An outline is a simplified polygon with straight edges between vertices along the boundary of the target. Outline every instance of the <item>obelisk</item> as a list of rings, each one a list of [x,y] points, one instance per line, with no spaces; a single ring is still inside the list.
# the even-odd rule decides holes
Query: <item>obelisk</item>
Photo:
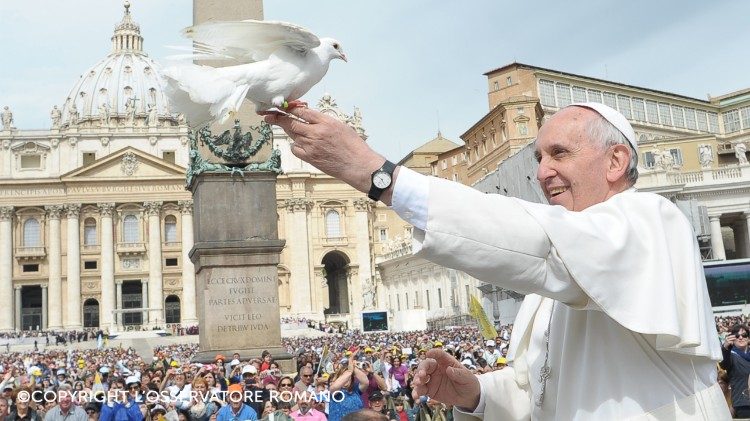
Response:
[[[291,357],[281,346],[277,269],[284,241],[279,239],[276,205],[276,172],[246,172],[241,176],[229,173],[206,172],[195,176],[189,187],[193,195],[194,246],[190,254],[196,273],[196,300],[199,323],[199,351],[194,360],[198,362],[211,362],[218,353],[228,356],[237,351],[243,359],[259,357],[263,350],[269,350],[284,372],[292,372],[295,368]],[[262,0],[193,0],[194,24],[210,20],[226,20],[263,19]],[[258,125],[262,119],[254,113],[254,106],[246,101],[237,117],[243,129]],[[270,144],[251,160],[261,162],[270,155]],[[233,125],[233,121],[224,126],[211,127],[213,133],[219,133]],[[217,160],[203,149],[202,154],[207,159]],[[220,63],[202,63],[216,66]]]

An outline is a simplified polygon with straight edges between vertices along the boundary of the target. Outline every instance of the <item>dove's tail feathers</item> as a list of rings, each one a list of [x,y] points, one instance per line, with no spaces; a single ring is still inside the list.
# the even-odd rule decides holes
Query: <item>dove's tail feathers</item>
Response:
[[[238,113],[243,101],[246,96],[249,89],[249,85],[240,85],[234,92],[224,100],[211,106],[211,114],[217,117],[221,123],[224,123],[232,113]]]

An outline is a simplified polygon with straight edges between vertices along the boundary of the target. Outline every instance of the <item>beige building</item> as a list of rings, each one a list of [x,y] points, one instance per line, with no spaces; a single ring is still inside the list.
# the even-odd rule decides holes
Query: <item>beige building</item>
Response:
[[[16,130],[10,122],[0,134],[0,331],[19,329],[71,329],[97,327],[120,330],[146,327],[196,324],[194,269],[187,255],[193,245],[191,194],[185,190],[185,168],[188,162],[188,128],[180,118],[172,114],[160,87],[156,64],[143,52],[141,32],[128,10],[114,32],[111,54],[84,72],[60,107],[52,110],[50,130]],[[273,144],[281,150],[283,174],[278,177],[277,200],[280,238],[287,239],[279,268],[280,313],[360,326],[360,311],[379,307],[374,264],[375,249],[381,249],[391,237],[411,234],[390,209],[370,201],[365,195],[307,165],[291,154],[288,137],[276,128]],[[319,109],[346,121],[366,138],[359,109],[347,116],[328,94],[317,104]]]

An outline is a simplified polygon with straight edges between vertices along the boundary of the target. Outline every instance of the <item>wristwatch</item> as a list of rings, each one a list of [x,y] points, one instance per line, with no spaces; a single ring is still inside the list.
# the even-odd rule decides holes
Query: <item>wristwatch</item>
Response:
[[[390,161],[386,160],[382,166],[371,174],[371,186],[368,193],[369,198],[374,201],[378,201],[385,190],[392,185],[393,172],[395,171],[396,165]]]

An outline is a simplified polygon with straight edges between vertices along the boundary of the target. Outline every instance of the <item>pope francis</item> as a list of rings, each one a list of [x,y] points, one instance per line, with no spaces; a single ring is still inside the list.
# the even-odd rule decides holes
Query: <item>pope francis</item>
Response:
[[[634,191],[637,176],[637,145],[631,124],[614,109],[598,103],[578,103],[559,110],[540,130],[535,145],[539,166],[537,177],[550,205],[539,205],[499,195],[487,195],[466,186],[421,174],[393,164],[369,148],[356,133],[338,120],[305,108],[291,111],[304,122],[284,116],[267,116],[266,120],[283,128],[294,141],[293,154],[390,206],[414,227],[414,253],[444,266],[461,270],[483,281],[528,294],[515,321],[506,369],[476,376],[443,351],[433,349],[420,365],[412,385],[416,393],[455,405],[455,419],[524,420],[721,420],[731,417],[716,380],[716,363],[722,356],[707,292],[699,251],[690,223],[670,201],[658,195]]]

